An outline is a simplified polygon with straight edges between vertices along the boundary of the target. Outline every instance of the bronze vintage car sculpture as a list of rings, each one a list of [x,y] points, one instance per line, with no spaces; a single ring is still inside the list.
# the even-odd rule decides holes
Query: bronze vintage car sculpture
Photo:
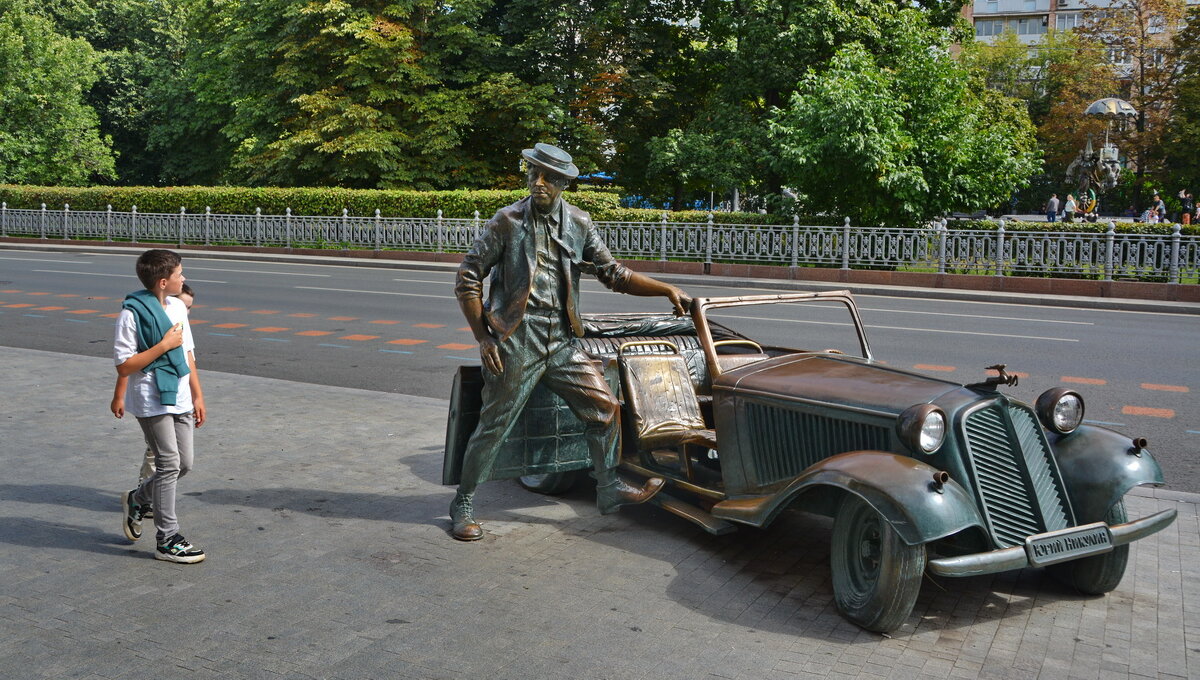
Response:
[[[1165,528],[1176,518],[1174,509],[1129,521],[1122,498],[1133,486],[1163,484],[1161,469],[1140,440],[1083,422],[1083,399],[1073,390],[1056,388],[1043,393],[1032,407],[999,393],[999,386],[1016,383],[999,365],[980,383],[964,385],[887,366],[873,358],[852,295],[838,292],[693,299],[690,318],[643,314],[590,316],[581,344],[604,367],[604,376],[622,403],[621,471],[636,478],[665,477],[665,489],[648,501],[720,535],[743,525],[766,527],[787,507],[832,517],[831,573],[836,604],[843,615],[865,629],[884,632],[900,627],[912,611],[925,571],[947,577],[979,575],[1036,566],[1085,594],[1113,591],[1125,573],[1129,543]],[[518,478],[530,491],[564,493],[591,465],[578,422],[561,401],[545,390],[536,393],[498,459],[491,479]],[[727,321],[756,311],[761,319],[775,319],[777,309],[829,308],[838,309],[843,327],[854,329],[846,346],[800,350],[758,343],[730,329]],[[463,447],[474,426],[479,405],[479,366],[460,368],[452,393],[443,483],[457,484]],[[806,337],[835,321],[818,319],[804,329]]]

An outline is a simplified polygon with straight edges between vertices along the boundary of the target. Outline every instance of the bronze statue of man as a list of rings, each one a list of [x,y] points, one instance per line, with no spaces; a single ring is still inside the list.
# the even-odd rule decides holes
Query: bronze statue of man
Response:
[[[450,509],[453,537],[468,542],[482,538],[484,532],[473,516],[472,501],[477,485],[488,478],[497,454],[539,382],[563,399],[585,426],[585,434],[597,481],[597,505],[602,513],[612,512],[622,505],[645,502],[662,488],[662,478],[652,478],[638,488],[619,478],[611,464],[618,437],[617,416],[619,406],[602,375],[575,340],[583,334],[578,308],[580,271],[592,272],[608,289],[634,295],[667,297],[681,315],[691,299],[680,289],[629,270],[613,258],[586,212],[562,200],[561,193],[579,173],[570,155],[556,147],[540,143],[523,151],[530,196],[499,210],[484,228],[459,267],[455,291],[461,308],[480,347],[484,382],[479,422],[465,450],[460,483]],[[490,275],[488,299],[483,301],[483,280]]]

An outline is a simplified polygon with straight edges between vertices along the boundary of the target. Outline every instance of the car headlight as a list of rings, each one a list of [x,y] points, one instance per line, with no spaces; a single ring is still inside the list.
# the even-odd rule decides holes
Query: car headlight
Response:
[[[928,454],[936,452],[942,445],[945,439],[947,419],[945,412],[938,407],[930,404],[920,404],[909,408],[901,414],[897,423],[897,432],[904,443],[913,451]]]
[[[1060,434],[1068,434],[1076,430],[1083,421],[1085,409],[1083,399],[1077,392],[1064,388],[1055,388],[1045,392],[1037,398],[1036,409],[1039,418],[1045,427]]]

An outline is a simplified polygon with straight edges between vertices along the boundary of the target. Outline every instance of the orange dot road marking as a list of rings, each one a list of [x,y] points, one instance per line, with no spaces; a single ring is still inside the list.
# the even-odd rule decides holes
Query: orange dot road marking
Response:
[[[329,317],[329,320],[340,321],[350,321],[357,320],[359,317],[338,316],[336,317]]]
[[[469,326],[468,327],[464,327],[456,329],[459,331],[471,332],[472,330]]]
[[[1182,393],[1187,393],[1190,391],[1188,387],[1184,386],[1168,385],[1160,384],[1142,383],[1141,388],[1148,390]]]
[[[241,311],[245,308],[237,307],[222,307],[220,308],[216,308],[215,311]]]
[[[419,324],[413,324],[413,327],[419,328],[434,329],[446,327],[442,324],[417,323]]]
[[[56,306],[44,306],[34,308],[39,311],[58,311],[67,309],[66,307]]]
[[[1135,415],[1169,419],[1175,417],[1175,411],[1171,409],[1163,409],[1132,406],[1123,406],[1122,413],[1128,415]]]
[[[86,309],[79,309],[66,312],[69,314],[90,314],[99,313],[100,310]]]
[[[37,296],[47,296],[53,294],[49,292],[30,292],[27,294]]]
[[[78,294],[58,294],[57,297],[69,298],[80,297],[80,295]]]
[[[236,328],[242,328],[247,326],[247,324],[235,323],[227,323],[223,324],[217,324],[212,327],[219,328],[231,329]]]
[[[352,334],[346,336],[342,336],[338,339],[357,341],[367,341],[377,339],[381,336],[374,335]]]
[[[107,300],[112,298],[105,296],[104,296],[90,296],[86,299],[93,300]]]
[[[408,345],[412,345],[421,344],[427,342],[426,340],[414,339],[397,339],[395,340],[388,341],[388,344]]]
[[[281,327],[258,327],[251,330],[258,332],[264,332],[271,333],[287,331],[292,329]]]
[[[923,370],[941,372],[952,372],[956,370],[957,367],[949,366],[922,364],[918,364],[913,367],[918,370]]]
[[[387,325],[394,325],[402,322],[395,320],[373,320],[368,323],[374,324]]]
[[[1107,381],[1103,379],[1086,378],[1082,377],[1066,376],[1061,376],[1060,381],[1066,383],[1070,383],[1092,385],[1106,385]]]
[[[1015,376],[1021,378],[1029,378],[1029,374],[1022,372],[1005,372],[1011,376]],[[990,376],[995,376],[999,375],[998,371],[997,371],[988,368],[987,373]]]
[[[249,313],[256,314],[268,315],[273,314],[277,314],[280,312],[277,310],[254,310]]]
[[[450,343],[437,346],[439,349],[456,350],[468,350],[476,347],[473,345],[457,343]]]
[[[312,313],[293,313],[288,315],[290,317],[305,318],[309,318],[317,316],[316,314]]]
[[[108,318],[116,318],[120,316],[120,313],[110,313],[108,314],[102,314],[101,317]]]
[[[297,331],[296,335],[305,336],[323,336],[332,334],[332,332],[328,331],[310,330],[298,332]]]
[[[15,289],[3,289],[5,290],[0,290],[0,293],[4,293],[8,294],[15,293],[21,293],[22,291]]]
[[[5,305],[10,308],[26,308],[35,306],[34,304],[28,303],[18,303],[14,304]]]
[[[193,319],[189,319],[189,325],[196,325],[209,323],[209,320]]]

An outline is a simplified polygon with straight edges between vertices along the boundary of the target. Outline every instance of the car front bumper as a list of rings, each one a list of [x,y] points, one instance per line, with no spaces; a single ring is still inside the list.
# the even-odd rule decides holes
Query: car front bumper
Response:
[[[989,574],[1020,569],[1030,566],[1031,562],[1025,546],[1016,546],[988,552],[957,556],[931,559],[928,564],[929,571],[936,575],[948,577],[962,577]],[[1177,510],[1168,509],[1147,517],[1109,527],[1113,547],[1127,544],[1153,534],[1169,526],[1176,518]]]

